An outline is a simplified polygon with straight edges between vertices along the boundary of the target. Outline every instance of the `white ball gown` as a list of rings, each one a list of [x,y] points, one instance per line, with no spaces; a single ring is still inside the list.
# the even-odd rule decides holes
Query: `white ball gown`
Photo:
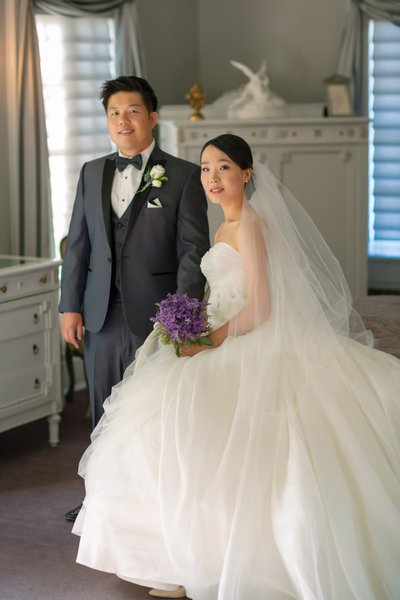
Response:
[[[72,531],[80,536],[77,562],[146,586],[171,589],[182,583],[192,600],[394,600],[400,597],[400,361],[332,330],[318,311],[298,279],[295,294],[288,294],[294,275],[274,259],[274,251],[282,252],[271,224],[268,255],[271,298],[271,316],[241,335],[230,335],[220,347],[203,351],[191,358],[177,358],[172,347],[160,344],[154,334],[148,338],[135,361],[105,403],[105,413],[80,464],[80,472],[85,479],[86,499]],[[229,245],[219,242],[203,258],[201,267],[210,285],[209,313],[215,327],[234,318],[250,300],[244,257]]]

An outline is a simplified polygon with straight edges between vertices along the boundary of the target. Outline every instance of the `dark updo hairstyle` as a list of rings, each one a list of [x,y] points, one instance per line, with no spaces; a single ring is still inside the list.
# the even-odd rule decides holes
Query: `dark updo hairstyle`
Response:
[[[144,79],[138,76],[121,76],[115,79],[106,81],[102,84],[99,95],[105,110],[107,113],[109,99],[111,95],[121,92],[138,92],[142,97],[144,103],[149,113],[157,111],[158,100],[150,84]]]
[[[208,146],[214,146],[224,153],[243,170],[249,168],[253,168],[253,157],[249,144],[242,138],[233,134],[222,134],[206,142],[201,151],[201,155]]]

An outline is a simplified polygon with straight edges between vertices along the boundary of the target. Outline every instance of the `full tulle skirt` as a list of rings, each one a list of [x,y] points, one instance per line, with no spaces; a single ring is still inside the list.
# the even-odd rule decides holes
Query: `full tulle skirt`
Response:
[[[248,334],[227,339],[221,347],[207,350],[191,358],[177,358],[172,348],[150,338],[139,357],[106,402],[104,415],[81,462],[80,471],[85,480],[86,497],[73,531],[81,536],[77,560],[83,564],[149,587],[173,588],[182,583],[193,600],[352,600],[400,599],[400,362],[391,356],[349,340],[324,353],[305,346],[304,353],[275,352],[264,343],[263,364],[258,363],[260,339],[268,340],[268,323]]]

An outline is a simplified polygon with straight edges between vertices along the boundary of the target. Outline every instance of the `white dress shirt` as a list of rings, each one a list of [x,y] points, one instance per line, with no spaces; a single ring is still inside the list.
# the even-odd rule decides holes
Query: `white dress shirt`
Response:
[[[118,217],[119,219],[121,217],[130,204],[139,187],[147,163],[151,153],[155,145],[154,139],[151,144],[142,152],[140,153],[142,157],[142,167],[140,171],[132,165],[128,165],[121,173],[117,168],[115,172],[112,186],[111,199],[113,209]],[[124,157],[125,155],[119,151],[119,155]]]

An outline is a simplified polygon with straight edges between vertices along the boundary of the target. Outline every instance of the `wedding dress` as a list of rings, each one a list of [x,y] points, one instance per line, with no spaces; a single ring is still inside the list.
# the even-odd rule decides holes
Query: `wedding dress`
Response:
[[[228,321],[232,323],[227,340],[219,347],[208,349],[191,358],[177,358],[173,347],[162,345],[153,333],[105,404],[105,415],[92,435],[92,443],[81,460],[80,472],[85,479],[86,497],[73,531],[81,536],[77,562],[146,586],[172,589],[181,583],[193,600],[394,600],[400,598],[400,361],[352,338],[368,342],[368,336],[344,330],[344,323],[351,321],[345,293],[329,304],[326,290],[317,289],[324,277],[320,268],[315,283],[300,247],[281,258],[293,232],[289,226],[280,238],[276,206],[265,233],[268,265],[269,308],[254,309],[246,255],[225,243],[217,243],[203,258],[201,267],[210,286],[209,315],[215,328]],[[252,277],[254,289],[260,285],[261,271],[255,267]],[[251,325],[245,313],[249,305],[254,313]],[[313,244],[312,261],[316,260],[317,247]],[[254,322],[257,309],[262,318]]]

